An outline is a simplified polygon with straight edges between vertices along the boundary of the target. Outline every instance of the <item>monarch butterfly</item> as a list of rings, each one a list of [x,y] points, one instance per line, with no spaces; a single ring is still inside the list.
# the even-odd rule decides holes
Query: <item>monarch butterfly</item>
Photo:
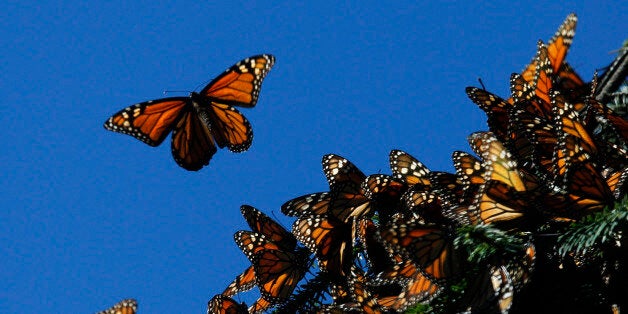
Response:
[[[256,276],[256,282],[263,298],[272,304],[284,302],[291,294],[298,283],[303,277],[308,267],[307,256],[306,251],[298,250],[295,252],[271,249],[264,249],[255,253],[252,262]]]
[[[236,242],[246,246],[252,245],[254,250],[244,251],[250,259],[254,253],[264,248],[281,249],[290,251],[295,249],[296,245],[296,238],[279,224],[257,209],[248,205],[241,205],[241,211],[243,216],[253,231],[254,232],[242,232],[235,235]],[[235,278],[229,285],[222,294],[226,296],[231,296],[237,293],[249,290],[255,285],[255,275],[253,265]]]
[[[455,203],[462,204],[465,202],[464,193],[465,195],[464,185],[462,181],[459,177],[454,174],[442,171],[432,171],[430,174],[430,180],[432,183],[432,190],[455,201]]]
[[[383,309],[378,303],[376,296],[369,291],[366,285],[366,279],[362,270],[355,266],[351,266],[351,274],[348,280],[349,289],[355,303],[345,303],[339,308],[349,311],[357,309],[363,313],[372,314],[383,313]]]
[[[116,304],[112,307],[106,310],[96,313],[99,314],[135,314],[137,310],[137,304],[136,300],[132,299],[125,299]]]
[[[468,97],[486,113],[487,117],[487,122],[489,129],[493,132],[502,140],[507,140],[507,135],[506,131],[509,129],[509,117],[508,112],[512,106],[512,105],[500,97],[485,90],[474,87],[467,87],[466,92]]]
[[[417,219],[411,218],[412,219],[397,218],[380,230],[380,236],[384,245],[391,251],[397,252],[406,258],[408,258],[414,262],[426,276],[438,283],[453,277],[459,269],[457,261],[457,254],[454,250],[453,243],[453,234],[446,226],[437,224],[426,224]]]
[[[400,294],[392,296],[387,296],[378,298],[379,304],[387,308],[402,312],[420,302],[426,302],[432,299],[441,291],[441,287],[424,275],[419,268],[417,268],[413,262],[409,260],[405,260],[400,263],[395,265],[390,269],[380,273],[376,279],[376,282],[398,282],[402,284],[402,290]]]
[[[296,238],[278,223],[273,220],[259,210],[249,205],[241,205],[241,211],[243,216],[253,231],[261,234],[269,238],[269,240],[278,245],[281,249],[288,250],[294,250],[296,246]]]
[[[348,274],[353,259],[352,252],[353,242],[352,225],[344,222],[331,215],[313,215],[309,216],[304,216],[296,220],[292,227],[292,231],[296,236],[310,251],[314,252],[321,270],[328,272],[332,277],[337,276],[344,276]]]
[[[354,224],[354,228],[358,230],[353,231],[361,245],[367,261],[368,267],[368,272],[372,274],[376,274],[388,268],[392,267],[394,263],[390,257],[388,252],[385,247],[381,244],[377,238],[377,227],[373,221],[369,219],[361,219]]]
[[[547,44],[548,58],[554,72],[558,72],[562,65],[575,35],[575,30],[577,22],[577,17],[574,13],[570,13]],[[538,67],[537,62],[538,61],[535,57],[522,73],[522,75],[528,82],[532,82],[536,68]]]
[[[532,86],[535,90],[536,95],[545,103],[550,103],[550,97],[549,93],[553,86],[554,70],[548,54],[548,49],[542,41],[537,42],[537,54],[535,58],[536,62],[536,67],[532,84]],[[546,114],[551,114],[551,112],[546,112]]]
[[[409,186],[420,185],[424,187],[430,187],[430,182],[428,177],[430,170],[425,165],[409,154],[400,150],[392,150],[389,155],[390,166],[392,171],[393,177],[404,182]]]
[[[469,209],[472,223],[480,223],[509,222],[523,217],[524,213],[530,212],[531,194],[538,186],[536,178],[519,169],[516,162],[503,145],[491,132],[476,132],[469,136],[469,142],[476,153],[483,158],[485,171],[483,177],[485,182],[480,187],[478,192]]]
[[[363,194],[365,193],[362,184],[367,177],[355,165],[346,159],[338,155],[333,154],[329,154],[324,156],[322,161],[323,169],[330,187],[330,193],[329,212],[343,222],[348,222],[351,217],[361,217],[370,214],[372,210],[368,198]]]
[[[473,313],[508,313],[513,301],[514,291],[514,287],[513,282],[506,267],[502,265],[498,267],[491,266],[483,271],[470,285],[467,290],[466,302]]]
[[[249,313],[253,314],[262,313],[272,305],[271,303],[262,297],[261,297],[248,309]]]
[[[263,298],[272,304],[281,302],[287,298],[305,273],[307,266],[307,260],[306,253],[301,250],[285,250],[262,234],[254,232],[242,231],[238,231],[234,236],[235,242],[250,260],[254,269],[256,285],[259,287]]]
[[[628,189],[628,185],[626,185],[628,178],[628,166],[622,170],[617,171],[607,176],[606,182],[609,188],[614,195],[616,200],[621,200],[626,193]]]
[[[481,184],[485,182],[483,175],[485,171],[481,161],[466,152],[458,151],[454,151],[452,154],[452,159],[457,173],[462,182],[463,188],[465,191],[465,196],[474,195]]]
[[[207,314],[243,314],[248,313],[246,305],[243,303],[239,303],[235,302],[232,298],[222,295],[215,295],[208,303]]]
[[[226,147],[233,152],[244,152],[251,146],[253,133],[250,123],[234,106],[249,108],[256,105],[263,80],[273,65],[275,58],[271,55],[257,55],[245,59],[235,64],[213,80],[198,93],[192,92],[189,97],[173,97],[154,100],[133,105],[121,110],[108,119],[104,124],[105,129],[130,135],[152,146],[159,146],[172,130],[171,152],[178,165],[187,170],[196,171],[207,165],[217,149],[216,145],[221,148]]]
[[[362,182],[362,189],[366,197],[369,201],[369,206],[371,207],[371,211],[377,211],[379,214],[379,218],[380,222],[385,222],[399,207],[400,196],[407,190],[407,185],[391,176],[383,174],[373,174],[375,175],[370,175]]]
[[[554,173],[557,185],[564,189],[568,184],[568,172],[573,164],[597,159],[598,155],[598,149],[596,144],[583,123],[580,119],[573,105],[565,100],[563,96],[557,91],[551,91],[552,103],[556,117],[556,124],[558,136],[558,144],[555,151],[554,162],[555,167]]]
[[[525,110],[521,103],[515,103],[511,112],[511,119],[512,123],[509,129],[509,147],[514,155],[516,155],[521,166],[534,171],[540,174],[550,172],[553,167],[553,155],[558,141],[555,128],[552,122],[542,117],[537,116]]]
[[[330,193],[326,192],[319,192],[301,196],[284,203],[281,207],[281,212],[288,216],[297,217],[307,215],[320,215],[328,213],[330,198]]]
[[[412,213],[412,217],[423,221],[424,222],[444,222],[445,218],[443,214],[443,204],[438,194],[434,191],[422,191],[410,190],[403,195],[401,202],[410,213]]]
[[[255,276],[254,267],[250,266],[242,273],[235,278],[222,293],[222,295],[229,297],[241,292],[251,290],[255,285],[255,281],[256,277]]]
[[[600,124],[601,123],[606,124],[612,128],[615,134],[620,140],[623,145],[628,145],[628,120],[623,118],[608,107],[596,100],[591,98],[587,98],[587,103],[588,107],[592,109],[591,111],[595,114],[597,119],[601,120]]]
[[[535,87],[526,82],[521,75],[515,73],[511,75],[510,84],[511,93],[513,101],[513,104],[517,104],[527,112],[535,116],[551,121],[552,117],[552,110],[550,104],[539,98],[536,94]]]

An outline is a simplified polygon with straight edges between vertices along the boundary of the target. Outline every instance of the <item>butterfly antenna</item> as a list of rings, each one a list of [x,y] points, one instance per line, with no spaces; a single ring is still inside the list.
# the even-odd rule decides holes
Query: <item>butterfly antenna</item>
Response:
[[[484,84],[481,78],[479,77],[478,76],[478,81],[482,87],[483,90],[486,91],[486,89]]]
[[[190,93],[190,91],[180,90],[166,90],[162,93],[165,95],[167,95],[169,93]]]
[[[284,226],[283,225],[280,221],[280,220],[275,213],[275,211],[273,210],[271,210],[271,214],[273,218],[274,218],[277,223],[278,223],[287,230],[289,229]]]

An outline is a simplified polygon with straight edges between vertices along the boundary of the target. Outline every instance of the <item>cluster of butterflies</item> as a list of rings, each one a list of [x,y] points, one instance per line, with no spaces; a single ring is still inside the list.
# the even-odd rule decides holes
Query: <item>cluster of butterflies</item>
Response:
[[[253,133],[250,123],[234,106],[249,108],[256,106],[263,80],[275,62],[273,55],[263,54],[250,57],[240,61],[214,79],[198,93],[192,92],[189,97],[171,97],[139,103],[121,110],[108,119],[104,124],[105,129],[130,135],[151,146],[159,146],[172,131],[171,149],[174,159],[180,167],[190,171],[196,171],[209,164],[210,159],[217,151],[216,145],[221,148],[227,147],[231,152],[242,152],[247,150],[252,143]]]
[[[296,219],[290,232],[266,215],[251,206],[242,206],[242,213],[252,231],[237,231],[235,241],[252,264],[223,291],[208,302],[208,313],[260,313],[272,308],[282,311],[292,301],[299,281],[317,281],[322,294],[305,312],[332,313],[359,312],[372,313],[401,312],[420,303],[428,303],[462,277],[470,279],[461,298],[459,312],[476,313],[507,313],[518,294],[532,278],[537,252],[534,234],[539,231],[558,232],[569,223],[612,206],[626,195],[628,188],[628,122],[596,100],[595,80],[586,84],[564,60],[573,39],[577,18],[571,13],[547,44],[539,42],[536,56],[523,72],[510,76],[511,96],[506,100],[481,88],[467,87],[469,98],[487,113],[489,131],[472,133],[467,140],[476,156],[459,150],[452,154],[455,173],[432,171],[406,152],[394,150],[389,154],[391,173],[366,175],[346,158],[332,154],[323,157],[322,165],[330,190],[301,196],[287,202],[281,208],[282,213]],[[470,264],[468,251],[456,242],[458,231],[466,226],[489,227],[520,238],[522,244],[507,253],[497,254],[480,264]],[[258,286],[261,296],[251,307],[237,302],[231,297]],[[320,269],[313,278],[306,277],[313,264]],[[465,277],[470,271],[479,276]]]

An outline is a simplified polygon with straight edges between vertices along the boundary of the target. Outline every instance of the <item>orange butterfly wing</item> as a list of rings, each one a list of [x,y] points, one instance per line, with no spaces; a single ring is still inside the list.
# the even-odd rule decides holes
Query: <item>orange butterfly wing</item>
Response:
[[[240,61],[213,80],[199,93],[200,97],[205,99],[204,104],[201,109],[208,114],[211,131],[217,144],[221,148],[226,147],[233,152],[244,152],[251,146],[253,135],[252,128],[248,120],[233,106],[237,106],[250,108],[256,105],[263,80],[274,64],[275,58],[271,55],[258,55]]]
[[[175,123],[179,118],[184,108],[190,109],[189,98],[185,97],[174,97],[155,100],[136,104],[121,110],[108,119],[104,125],[105,129],[112,131],[130,135],[142,141],[151,146],[157,146],[161,144],[173,128]]]
[[[248,313],[245,303],[238,303],[231,298],[223,295],[215,295],[208,303],[207,314],[243,314]]]
[[[136,300],[132,299],[126,299],[116,304],[112,307],[106,310],[96,313],[99,314],[135,314],[137,310],[137,304]]]
[[[245,151],[251,146],[253,137],[252,127],[247,119],[238,110],[231,106],[211,101],[209,108],[203,110],[208,113],[208,117],[212,134],[217,144],[221,148],[226,147],[233,152],[241,152]]]
[[[278,303],[283,301],[288,298],[298,283],[305,274],[306,271],[305,262],[302,255],[294,253],[271,249],[265,249],[256,253],[252,261],[257,278],[256,282],[259,288],[263,298],[272,303]]]
[[[203,166],[208,165],[210,160],[217,150],[206,123],[205,123],[191,110],[185,112],[178,122],[172,134],[171,151],[176,162],[182,167],[187,170],[193,171],[200,170]]]
[[[223,292],[222,295],[227,296],[232,296],[240,292],[247,291],[251,289],[255,286],[255,275],[254,268],[255,267],[251,266],[233,280]]]
[[[262,81],[270,70],[274,64],[275,60],[274,56],[265,54],[263,55],[258,55],[247,58],[237,63],[228,69],[209,83],[199,94],[209,98],[214,102],[229,105],[234,105],[244,107],[254,107],[257,102],[261,88]]]

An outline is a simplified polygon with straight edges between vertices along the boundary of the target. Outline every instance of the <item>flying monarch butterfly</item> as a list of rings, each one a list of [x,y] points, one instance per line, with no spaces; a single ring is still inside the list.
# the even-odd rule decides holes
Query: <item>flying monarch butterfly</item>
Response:
[[[217,149],[216,145],[221,148],[226,147],[233,152],[244,152],[251,146],[253,133],[250,123],[234,106],[249,108],[256,106],[263,80],[273,65],[275,58],[271,55],[257,55],[245,59],[235,64],[213,80],[198,93],[192,92],[189,97],[173,97],[154,100],[133,105],[116,113],[104,123],[104,127],[109,130],[130,135],[152,146],[159,146],[172,130],[171,151],[177,164],[187,170],[196,171],[207,165]]]
[[[248,313],[246,305],[243,303],[238,303],[231,298],[223,295],[215,295],[208,303],[207,314],[244,314]]]
[[[320,269],[327,272],[333,277],[347,276],[353,260],[352,252],[353,244],[352,225],[344,222],[333,216],[329,215],[317,215],[303,216],[296,220],[292,227],[292,231],[300,242],[304,243],[307,248],[315,254]]]
[[[137,310],[137,304],[136,300],[132,299],[125,299],[116,304],[112,307],[106,310],[96,313],[99,314],[135,314]]]
[[[408,258],[413,261],[426,276],[437,283],[445,281],[457,275],[456,272],[460,270],[458,259],[458,254],[454,251],[452,231],[447,226],[438,224],[426,224],[417,219],[412,218],[407,219],[400,217],[380,229],[380,235],[382,242],[391,251],[401,254],[404,258]]]
[[[419,185],[423,187],[430,187],[430,182],[428,177],[430,170],[425,165],[409,154],[400,150],[392,150],[389,155],[390,166],[392,171],[393,177],[406,183],[407,185],[412,186]]]

